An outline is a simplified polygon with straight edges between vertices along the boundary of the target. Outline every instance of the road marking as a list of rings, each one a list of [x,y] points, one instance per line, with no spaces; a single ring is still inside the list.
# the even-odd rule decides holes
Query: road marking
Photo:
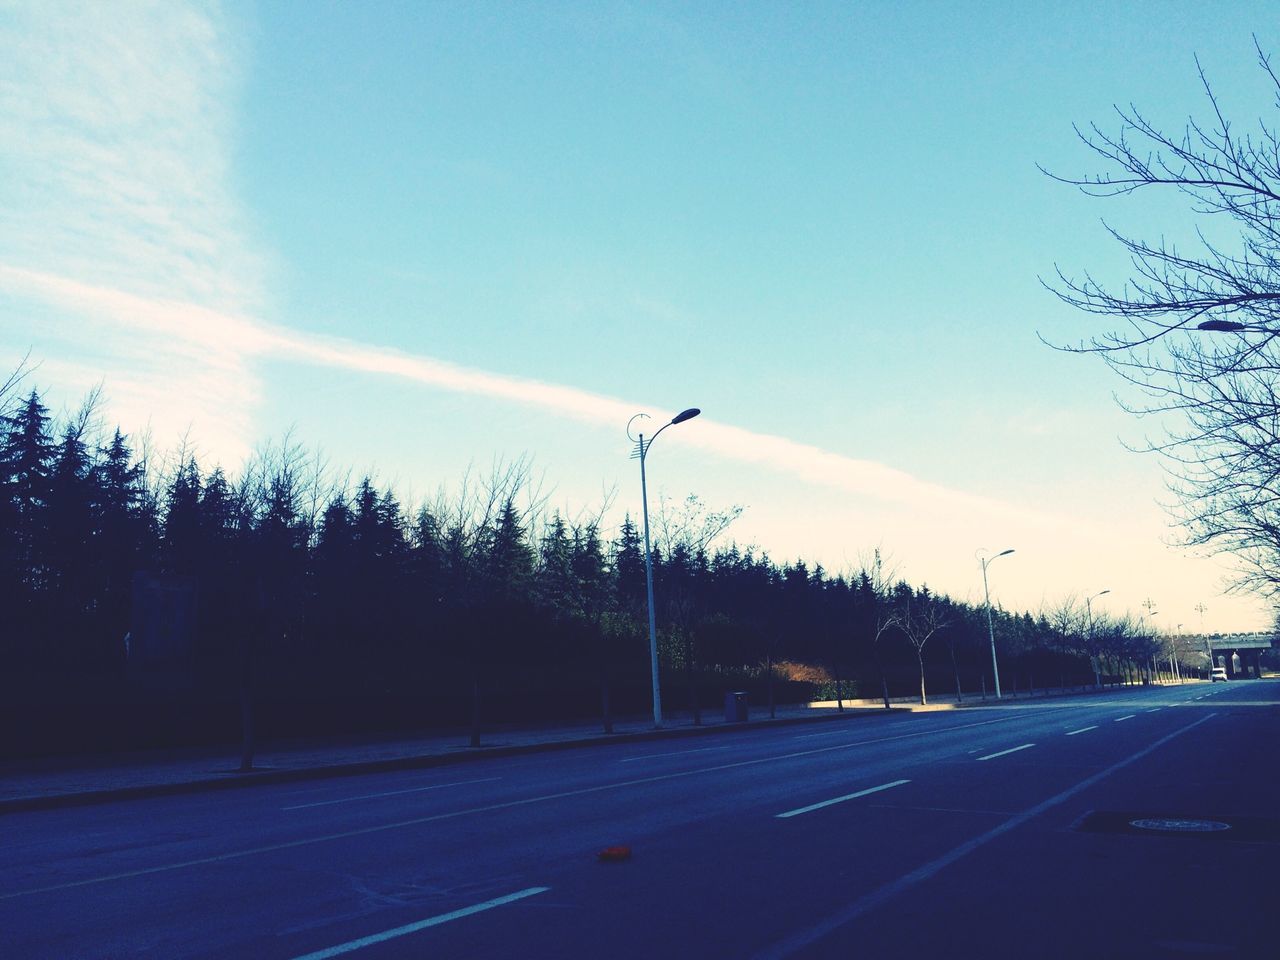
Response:
[[[1029,743],[1017,747],[994,753],[978,758],[978,761],[984,761],[1000,757],[1033,747],[1037,744]]]
[[[847,907],[809,928],[798,932],[755,955],[754,960],[782,960],[795,954],[921,883],[994,840],[1063,803],[1115,773],[1139,761],[1174,739],[1217,716],[1212,713],[1167,735],[1143,749],[1016,816],[893,881],[856,900]]]
[[[1096,729],[1098,728],[1096,724],[1067,733],[1066,736],[1072,736]]]
[[[327,948],[300,956],[294,960],[324,960],[403,936],[482,912],[548,891],[549,887],[532,887],[521,891],[464,908]]]
[[[906,810],[984,815],[989,816],[1001,816],[1005,817],[1013,815],[1013,811],[1001,810],[983,810],[963,808],[952,808],[881,803],[871,803],[866,806],[881,809]]]
[[[700,748],[691,750],[679,751],[628,758],[623,759],[617,762],[623,763],[640,761],[652,759],[661,759],[695,753],[708,752],[729,749],[729,745],[716,747]]]
[[[1137,715],[1127,715],[1115,719],[1113,722],[1119,722],[1134,718]]]
[[[1007,722],[1018,718],[1013,716],[876,739],[816,748],[775,756],[732,762],[699,769],[650,776],[487,805],[297,840],[288,841],[97,877],[0,894],[0,902],[26,896],[151,875],[196,866],[229,861],[267,853],[448,820],[460,817],[515,808],[539,803],[716,772],[844,750],[863,745],[887,742]]]
[[[850,800],[887,790],[911,782],[904,779],[891,782],[839,797],[817,803],[778,814],[775,818],[784,819],[811,812]]]
[[[400,795],[411,793],[431,791],[451,787],[496,781],[502,779],[498,777],[491,777],[436,785],[424,787],[407,789],[310,803],[283,807],[281,811],[288,811],[356,801]]]
[[[1162,708],[1159,707],[1145,711],[1147,713],[1152,713],[1157,712]]]

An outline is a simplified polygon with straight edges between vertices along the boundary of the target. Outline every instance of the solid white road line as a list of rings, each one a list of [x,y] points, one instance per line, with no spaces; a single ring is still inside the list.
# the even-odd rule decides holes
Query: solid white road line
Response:
[[[1213,713],[1171,733],[1130,756],[1087,778],[1033,807],[893,881],[882,885],[814,926],[800,931],[755,955],[754,960],[782,960],[806,948],[928,879],[987,844],[1070,799],[1117,772],[1137,762],[1176,738],[1215,717],[1217,713]]]
[[[847,801],[890,789],[910,782],[908,779],[898,780],[860,791],[778,814],[775,818],[784,819],[807,813]]]
[[[145,876],[214,863],[226,862],[263,854],[416,826],[484,813],[517,808],[528,805],[717,772],[823,754],[869,744],[875,744],[1008,722],[1017,716],[958,725],[894,736],[816,748],[779,755],[720,764],[705,768],[650,776],[487,805],[267,845],[79,880],[14,891],[0,895],[0,902],[21,897]]]
[[[400,795],[411,793],[432,791],[445,788],[480,783],[492,782],[502,779],[499,777],[491,777],[401,790],[322,801],[280,808],[284,811],[288,811],[356,801]]]
[[[1121,722],[1133,718],[1137,715],[1127,715],[1115,719],[1113,722]]]
[[[1072,731],[1066,734],[1066,736],[1072,736],[1083,733],[1088,731],[1098,729],[1097,725],[1087,726],[1087,727]]]
[[[359,949],[413,933],[451,921],[469,916],[548,891],[549,887],[532,887],[521,891],[437,916],[300,956],[294,960],[325,960]]]
[[[729,749],[729,746],[725,746],[711,747],[649,755],[627,758],[617,761],[621,763],[632,762],[654,759],[662,759],[696,753],[717,751]]]
[[[1017,747],[994,753],[982,757],[976,758],[980,761],[984,761],[1000,757],[1033,747],[1037,744],[1029,743]]]

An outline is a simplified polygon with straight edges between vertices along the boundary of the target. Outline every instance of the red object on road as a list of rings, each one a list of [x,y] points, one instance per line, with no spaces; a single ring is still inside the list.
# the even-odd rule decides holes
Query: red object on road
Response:
[[[615,862],[624,861],[630,859],[632,851],[630,846],[622,845],[608,847],[600,851],[597,856],[600,861],[605,862]]]

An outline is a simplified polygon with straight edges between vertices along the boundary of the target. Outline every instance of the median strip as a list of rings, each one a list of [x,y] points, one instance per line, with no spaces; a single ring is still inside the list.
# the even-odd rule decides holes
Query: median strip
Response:
[[[324,960],[426,929],[469,916],[548,891],[549,887],[532,887],[521,891],[433,917],[300,956],[294,960]]]
[[[910,780],[903,779],[891,782],[832,799],[782,813],[775,816],[779,819],[784,819],[811,812],[850,800],[881,792],[910,782]]]
[[[1017,747],[994,753],[982,757],[976,758],[980,761],[984,761],[1000,757],[1034,747],[1037,744],[1029,743]]]

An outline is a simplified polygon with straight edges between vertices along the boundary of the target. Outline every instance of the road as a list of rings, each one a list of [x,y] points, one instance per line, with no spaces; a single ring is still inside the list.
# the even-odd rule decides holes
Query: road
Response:
[[[1075,957],[1280,956],[1271,914],[1280,888],[1279,680],[1163,688],[933,713],[896,714],[480,760],[450,767],[9,815],[0,819],[0,957],[468,958],[557,957],[847,958],[852,956]],[[1131,820],[1227,823],[1209,832],[1139,829]],[[602,863],[600,850],[629,845],[629,859]]]

